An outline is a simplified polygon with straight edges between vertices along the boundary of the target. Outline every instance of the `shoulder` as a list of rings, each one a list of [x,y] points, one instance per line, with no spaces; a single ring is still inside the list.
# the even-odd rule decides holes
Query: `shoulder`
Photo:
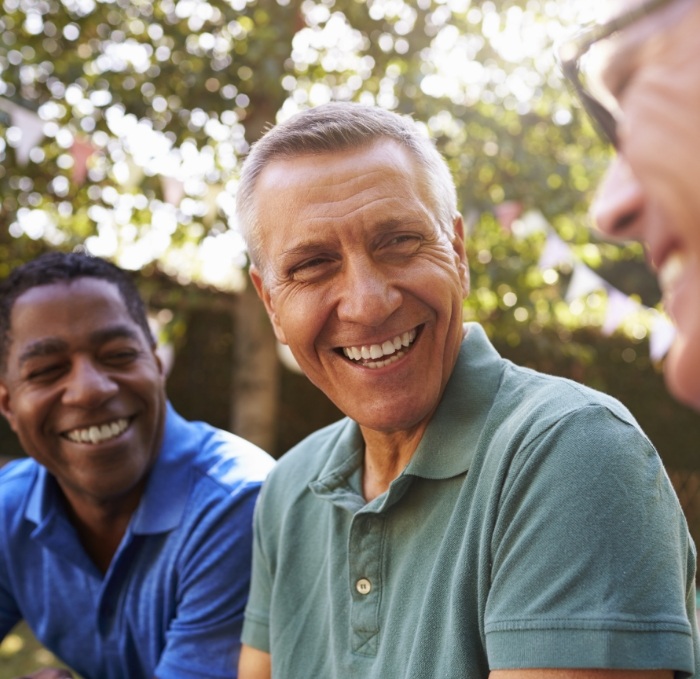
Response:
[[[38,464],[32,458],[22,458],[7,463],[0,468],[0,504],[6,506],[8,502],[22,500],[35,481],[38,468]]]
[[[477,460],[485,474],[513,481],[518,479],[531,483],[533,478],[546,478],[558,488],[570,482],[573,488],[601,483],[600,476],[639,484],[643,475],[645,488],[654,489],[664,475],[663,465],[653,445],[629,411],[617,399],[569,380],[536,372],[509,363],[506,367],[480,437],[481,445]]]
[[[231,493],[246,487],[259,487],[275,464],[274,458],[254,444],[232,433],[199,421],[188,421],[172,413],[168,420],[162,454],[167,458],[186,459],[200,482],[217,486],[226,493]]]
[[[501,417],[505,412],[510,425],[521,425],[533,429],[537,435],[559,425],[574,426],[585,426],[588,438],[599,429],[605,432],[629,430],[646,439],[641,428],[629,410],[618,400],[602,392],[565,378],[546,374],[515,365],[507,361],[496,402],[496,407]]]
[[[23,532],[30,524],[25,524],[24,519],[29,501],[38,475],[39,465],[32,458],[23,458],[8,463],[0,469],[0,537],[3,542],[16,535],[18,530]],[[31,524],[30,530],[35,524]]]

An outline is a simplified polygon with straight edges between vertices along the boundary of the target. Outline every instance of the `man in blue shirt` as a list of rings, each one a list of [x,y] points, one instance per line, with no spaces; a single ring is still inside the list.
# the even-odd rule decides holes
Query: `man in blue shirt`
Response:
[[[0,408],[29,457],[9,464],[0,471],[0,639],[24,619],[42,643],[86,679],[125,679],[235,677],[243,613],[250,578],[251,516],[259,489],[273,460],[251,443],[205,424],[184,421],[166,399],[164,374],[139,294],[126,273],[103,260],[81,254],[50,253],[12,271],[0,290]]]

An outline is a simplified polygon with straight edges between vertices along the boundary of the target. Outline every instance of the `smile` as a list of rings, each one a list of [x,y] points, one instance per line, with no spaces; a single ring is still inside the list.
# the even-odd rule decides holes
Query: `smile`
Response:
[[[104,442],[114,438],[122,434],[129,427],[129,420],[123,418],[98,426],[92,426],[88,428],[76,429],[67,432],[63,435],[71,441],[77,443],[89,443],[96,444]]]
[[[663,293],[668,295],[682,276],[688,263],[688,257],[677,250],[669,255],[658,270],[658,280]]]
[[[375,344],[347,347],[342,347],[342,352],[349,360],[360,363],[365,367],[374,369],[383,367],[399,360],[406,353],[404,350],[411,346],[417,335],[417,331],[415,328],[380,344]]]

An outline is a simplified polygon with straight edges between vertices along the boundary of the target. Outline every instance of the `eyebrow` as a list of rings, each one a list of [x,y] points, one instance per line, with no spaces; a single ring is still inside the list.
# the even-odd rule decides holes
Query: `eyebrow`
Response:
[[[609,41],[609,50],[607,56],[610,61],[601,69],[600,74],[605,83],[615,87],[619,86],[625,79],[632,69],[630,62],[639,59],[643,51],[652,48],[654,44],[654,39],[659,40],[663,39],[665,29],[674,25],[683,15],[690,4],[690,0],[669,2],[662,6],[642,14],[634,23],[604,39]]]
[[[55,355],[65,351],[68,347],[68,343],[63,339],[51,337],[35,341],[28,345],[20,355],[18,361],[20,366],[32,359]],[[107,328],[98,330],[91,334],[89,339],[92,345],[100,345],[115,339],[126,339],[139,340],[139,332],[130,326],[124,325],[117,325]]]

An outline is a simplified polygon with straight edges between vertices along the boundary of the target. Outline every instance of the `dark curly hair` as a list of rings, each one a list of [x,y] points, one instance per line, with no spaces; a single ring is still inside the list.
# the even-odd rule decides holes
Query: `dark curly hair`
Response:
[[[82,253],[51,252],[40,256],[14,269],[6,279],[0,283],[0,371],[4,374],[11,337],[11,314],[15,301],[26,291],[35,287],[63,282],[68,282],[81,278],[92,278],[101,279],[112,283],[117,287],[131,318],[140,326],[149,342],[155,344],[148,322],[144,303],[133,280],[127,272],[103,259]]]

